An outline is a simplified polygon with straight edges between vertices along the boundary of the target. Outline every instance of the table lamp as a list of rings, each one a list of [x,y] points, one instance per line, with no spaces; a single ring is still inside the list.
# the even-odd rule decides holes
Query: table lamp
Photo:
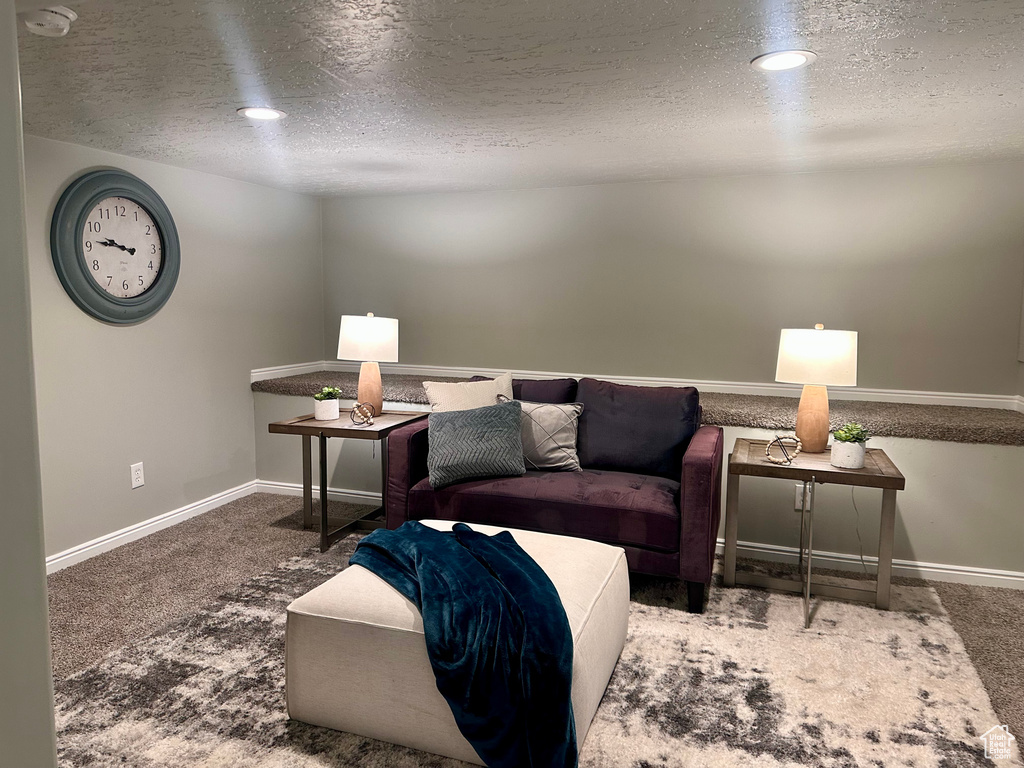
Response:
[[[797,415],[796,432],[805,453],[820,453],[826,450],[830,428],[827,386],[857,386],[857,372],[858,333],[854,331],[824,330],[823,325],[817,324],[814,329],[782,329],[780,338],[776,376],[778,382],[804,384]]]
[[[393,318],[375,317],[371,312],[364,316],[342,315],[340,327],[337,358],[361,361],[357,395],[358,402],[372,405],[377,415],[383,412],[383,401],[379,362],[398,362],[398,320]]]

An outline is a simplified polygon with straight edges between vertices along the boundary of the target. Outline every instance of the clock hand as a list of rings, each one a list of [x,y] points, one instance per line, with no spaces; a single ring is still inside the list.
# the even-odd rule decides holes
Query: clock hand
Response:
[[[118,243],[112,239],[108,238],[107,239],[98,241],[98,244],[109,247],[115,247],[127,252],[131,255],[136,254],[136,249],[127,247]]]

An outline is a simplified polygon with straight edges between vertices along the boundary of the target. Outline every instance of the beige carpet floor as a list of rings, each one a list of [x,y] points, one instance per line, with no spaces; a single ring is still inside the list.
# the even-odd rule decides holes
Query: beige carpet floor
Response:
[[[142,638],[174,620],[190,614],[241,582],[270,570],[284,559],[298,555],[318,543],[318,532],[302,530],[300,498],[257,493],[48,576],[54,677],[61,678],[91,665],[119,647]],[[991,699],[996,715],[1016,734],[1024,735],[1024,591],[929,581],[937,592]],[[366,507],[330,502],[329,512],[333,520],[351,519],[366,512]],[[915,579],[896,579],[896,584],[921,584]]]

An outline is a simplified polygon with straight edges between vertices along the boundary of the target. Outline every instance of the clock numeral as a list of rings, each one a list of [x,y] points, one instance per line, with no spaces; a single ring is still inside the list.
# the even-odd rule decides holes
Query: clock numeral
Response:
[[[157,248],[156,244],[151,244],[151,254],[156,254],[157,252]]]
[[[85,244],[85,250],[90,253],[93,247],[93,246],[91,241],[86,241]]]
[[[119,217],[126,217],[126,206],[114,206],[115,214]]]
[[[112,282],[112,276],[108,275],[107,278],[107,286],[110,286]]]
[[[129,284],[127,280],[124,280],[122,286],[125,291],[129,290]]]
[[[144,280],[142,276],[141,275],[138,277],[139,285],[139,286],[143,286],[144,284]]]
[[[109,220],[111,219],[110,208],[101,208],[97,209],[98,214],[98,218],[102,219],[105,218]]]
[[[87,223],[88,231],[90,232],[99,233],[101,230],[101,226],[99,222],[88,221]]]
[[[138,211],[135,211],[134,214],[135,219],[136,223],[139,219],[138,218]]]
[[[99,269],[99,265],[98,260],[93,260],[92,263],[92,267],[94,271],[98,271]]]
[[[152,260],[150,261],[148,265],[148,267],[151,271],[152,270],[154,269]]]
[[[152,234],[151,229],[152,231],[152,226],[150,225],[146,225],[146,233],[145,233],[147,236]]]

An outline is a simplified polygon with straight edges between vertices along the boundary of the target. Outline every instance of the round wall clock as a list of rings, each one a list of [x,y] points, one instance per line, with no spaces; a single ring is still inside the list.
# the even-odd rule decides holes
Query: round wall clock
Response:
[[[72,300],[87,313],[105,322],[117,324],[137,323],[153,315],[166,303],[174,288],[180,268],[180,247],[177,232],[169,210],[158,194],[139,178],[121,170],[100,170],[84,174],[66,188],[56,206],[51,224],[51,255],[59,279]]]

